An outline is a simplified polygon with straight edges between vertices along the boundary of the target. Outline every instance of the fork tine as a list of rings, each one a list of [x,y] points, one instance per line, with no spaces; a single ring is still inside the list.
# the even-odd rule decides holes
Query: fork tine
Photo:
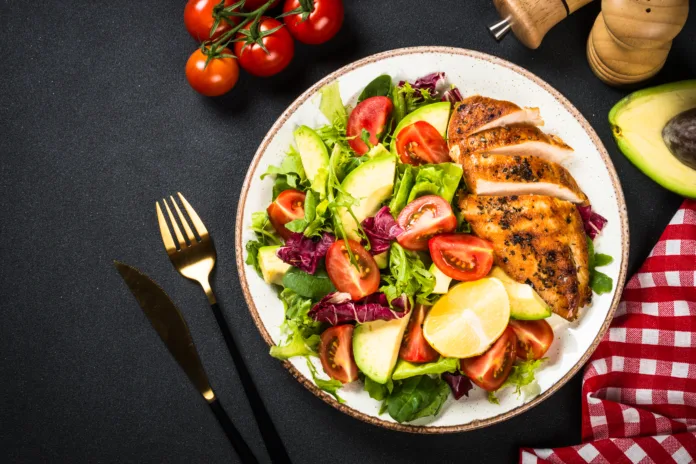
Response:
[[[203,239],[208,236],[208,232],[203,223],[195,211],[180,192],[178,192],[178,195],[194,226],[199,236]]]
[[[163,213],[161,208],[158,202],[156,202],[156,209],[158,222],[161,236],[165,246],[167,253],[176,252],[176,247],[171,235],[170,231],[167,225],[166,220]]]
[[[173,228],[178,241],[181,248],[187,246],[183,236],[168,204],[166,201],[166,198],[163,198],[163,201]]]
[[[173,196],[170,196],[171,201],[175,209],[180,220],[187,235],[191,244],[195,244],[196,240],[195,236],[192,231],[185,216],[182,213],[178,205]]]

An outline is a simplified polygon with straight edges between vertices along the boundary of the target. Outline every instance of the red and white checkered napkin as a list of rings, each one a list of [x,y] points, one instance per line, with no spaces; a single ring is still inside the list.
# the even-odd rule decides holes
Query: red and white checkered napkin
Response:
[[[520,449],[520,463],[693,463],[696,459],[696,200],[685,200],[640,270],[627,284],[610,329],[587,364],[583,380],[582,421],[583,445],[552,449]]]

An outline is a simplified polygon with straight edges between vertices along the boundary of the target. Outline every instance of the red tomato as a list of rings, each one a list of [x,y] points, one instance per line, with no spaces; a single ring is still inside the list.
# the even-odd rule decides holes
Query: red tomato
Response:
[[[402,162],[408,164],[416,165],[425,164],[437,164],[451,161],[449,156],[449,152],[446,141],[432,125],[425,121],[419,121],[407,126],[400,131],[396,139],[396,148]]]
[[[470,358],[460,360],[460,370],[467,376],[477,385],[487,391],[494,391],[498,389],[508,377],[513,366],[516,356],[516,336],[511,327],[508,327],[493,345],[482,355]]]
[[[267,0],[246,0],[244,6],[244,10],[249,11],[255,11],[269,1]],[[278,4],[280,0],[276,0],[267,8],[270,9],[274,7]]]
[[[302,20],[302,13],[286,16],[283,19],[290,32],[294,38],[306,44],[321,44],[331,39],[341,28],[344,18],[344,8],[342,0],[313,0],[313,8],[306,20]],[[298,9],[301,5],[299,0],[286,0],[283,9],[283,14]]]
[[[493,245],[487,241],[469,234],[445,234],[432,238],[428,244],[432,260],[440,271],[453,279],[461,281],[471,281],[481,279],[489,273],[493,263]]]
[[[425,363],[435,361],[439,359],[439,353],[427,342],[423,336],[422,325],[429,308],[420,304],[416,304],[413,310],[414,312],[411,316],[403,339],[399,354],[400,358],[406,361],[414,363]]]
[[[547,320],[541,320],[532,320],[528,321],[518,320],[510,320],[509,325],[515,332],[517,339],[517,356],[525,360],[530,359],[541,359],[554,341],[554,332]]]
[[[359,103],[352,111],[348,120],[346,133],[349,140],[349,144],[354,151],[360,156],[365,154],[369,151],[369,147],[362,139],[362,131],[367,130],[370,135],[369,140],[372,145],[376,145],[379,141],[380,136],[384,134],[386,125],[393,108],[393,103],[388,97],[380,96],[374,96],[366,99]]]
[[[201,94],[207,96],[219,96],[224,94],[231,90],[237,83],[239,75],[239,67],[235,58],[228,57],[222,58],[214,58],[209,61],[206,66],[207,57],[199,48],[192,53],[187,62],[185,71],[187,79],[192,88]],[[229,49],[225,48],[221,53],[230,55],[233,53]]]
[[[305,194],[296,190],[291,189],[281,192],[275,200],[271,203],[267,209],[268,216],[271,223],[278,234],[286,240],[291,236],[292,232],[284,226],[292,220],[304,218],[304,210]]]
[[[345,324],[332,327],[323,332],[320,339],[319,350],[321,363],[326,374],[332,378],[338,380],[343,383],[348,383],[358,379],[358,369],[354,359],[352,348],[352,338],[354,326],[349,324]]]
[[[352,240],[347,241],[357,263],[357,268],[351,263],[345,240],[337,240],[329,249],[326,256],[326,269],[329,277],[337,290],[351,294],[351,300],[358,300],[378,290],[380,279],[379,269],[371,254],[358,243]]]
[[[287,67],[294,55],[294,43],[292,37],[284,26],[261,39],[266,51],[258,44],[253,42],[247,43],[241,33],[237,35],[238,42],[235,42],[234,50],[240,64],[246,71],[255,76],[264,77],[275,75]],[[262,17],[259,24],[259,32],[269,31],[284,24],[275,19],[268,17]],[[252,23],[249,23],[244,29],[249,30]]]
[[[428,249],[428,240],[435,235],[453,231],[458,224],[449,203],[437,195],[428,195],[416,199],[410,203],[402,210],[397,219],[398,223],[405,231],[397,237],[398,244],[409,250],[423,251]]]
[[[214,23],[213,12],[214,7],[221,2],[218,0],[189,0],[186,5],[184,11],[184,21],[186,28],[191,36],[197,41],[202,42],[209,39],[213,39],[217,38],[232,28],[226,20],[221,20],[212,37],[209,35]],[[225,0],[224,5],[226,7],[235,3],[235,0]],[[237,19],[233,17],[231,21],[238,23]]]

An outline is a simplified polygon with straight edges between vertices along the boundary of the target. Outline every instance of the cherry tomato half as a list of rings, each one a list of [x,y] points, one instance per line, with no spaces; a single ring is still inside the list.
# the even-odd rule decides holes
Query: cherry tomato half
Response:
[[[517,356],[522,359],[541,359],[554,341],[554,334],[553,330],[547,320],[541,320],[532,320],[528,321],[516,320],[510,320],[509,325],[515,332],[517,339]]]
[[[432,260],[440,271],[453,279],[461,281],[471,281],[481,279],[489,273],[493,263],[493,245],[487,241],[469,234],[445,234],[431,238],[428,244]]]
[[[344,17],[344,8],[342,0],[313,0],[313,9],[305,21],[302,18],[302,13],[286,16],[283,20],[293,37],[299,41],[308,44],[320,44],[328,41],[339,31],[343,23]],[[300,0],[286,0],[282,12],[287,13],[300,7]]]
[[[349,117],[347,125],[346,134],[349,139],[349,144],[354,151],[360,156],[365,154],[369,151],[369,147],[362,139],[362,131],[365,130],[370,133],[369,140],[372,145],[376,145],[379,141],[379,139],[384,133],[387,122],[393,108],[393,103],[388,97],[380,96],[374,96],[366,99],[359,103],[352,111]]]
[[[271,203],[267,209],[268,216],[271,223],[278,234],[286,240],[291,236],[292,232],[284,226],[292,220],[304,218],[304,210],[305,194],[296,190],[290,189],[281,192],[275,200]]]
[[[449,156],[449,152],[446,141],[440,134],[435,127],[425,121],[419,121],[407,126],[400,131],[396,139],[396,148],[402,162],[408,164],[416,165],[425,164],[437,164],[451,161]]]
[[[379,269],[371,254],[360,244],[352,240],[347,241],[357,263],[357,268],[351,263],[345,240],[337,240],[329,249],[326,256],[326,269],[329,277],[337,290],[351,294],[351,300],[358,300],[377,291],[379,286],[380,278]]]
[[[294,43],[292,37],[285,27],[281,28],[261,39],[266,51],[258,43],[245,43],[245,36],[240,33],[236,37],[241,41],[235,42],[234,51],[239,60],[241,67],[251,74],[260,77],[267,77],[277,74],[288,66],[294,55]],[[275,19],[268,17],[262,17],[259,24],[259,32],[269,31],[284,24]],[[244,29],[249,30],[252,23],[249,23]]]
[[[210,32],[214,24],[213,11],[214,7],[221,2],[219,0],[189,0],[186,5],[184,11],[184,21],[186,28],[191,36],[199,42],[217,38],[232,27],[226,20],[221,20],[214,33],[211,38]],[[235,0],[225,0],[224,5],[226,7],[235,3]],[[230,19],[236,24],[239,21],[234,17]]]
[[[420,363],[433,362],[439,359],[439,353],[424,339],[422,326],[429,307],[420,304],[416,304],[411,315],[402,343],[399,354],[400,358],[406,361],[414,363]]]
[[[487,391],[494,391],[498,389],[508,377],[513,366],[516,356],[516,336],[511,327],[508,327],[493,345],[484,354],[474,357],[460,360],[460,370],[466,375],[477,385]]]
[[[219,96],[224,94],[231,90],[237,83],[239,76],[239,67],[235,58],[229,57],[211,59],[206,65],[207,57],[200,49],[196,49],[192,54],[188,60],[185,69],[186,77],[192,88],[201,94],[207,96]],[[221,53],[230,55],[233,53],[229,49],[225,48]]]
[[[402,210],[397,219],[398,224],[404,229],[403,233],[397,237],[398,244],[409,250],[423,251],[428,249],[428,242],[434,235],[453,231],[458,224],[449,203],[437,195],[427,195],[414,200]]]
[[[267,0],[246,0],[244,6],[244,11],[255,11],[269,1]],[[273,8],[278,4],[280,0],[276,0],[267,8],[269,9]]]
[[[345,324],[332,327],[326,330],[321,334],[319,348],[319,353],[322,366],[326,374],[332,378],[344,383],[348,383],[358,379],[358,369],[354,359],[352,348],[352,338],[354,326],[349,324]]]

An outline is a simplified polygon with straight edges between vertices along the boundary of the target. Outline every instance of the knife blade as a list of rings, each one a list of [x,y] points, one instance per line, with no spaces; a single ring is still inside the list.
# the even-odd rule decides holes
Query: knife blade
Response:
[[[179,310],[162,288],[146,275],[135,268],[119,261],[114,261],[114,265],[135,297],[146,316],[172,355],[202,396],[211,404],[215,400],[215,396],[194,345],[187,324]]]

